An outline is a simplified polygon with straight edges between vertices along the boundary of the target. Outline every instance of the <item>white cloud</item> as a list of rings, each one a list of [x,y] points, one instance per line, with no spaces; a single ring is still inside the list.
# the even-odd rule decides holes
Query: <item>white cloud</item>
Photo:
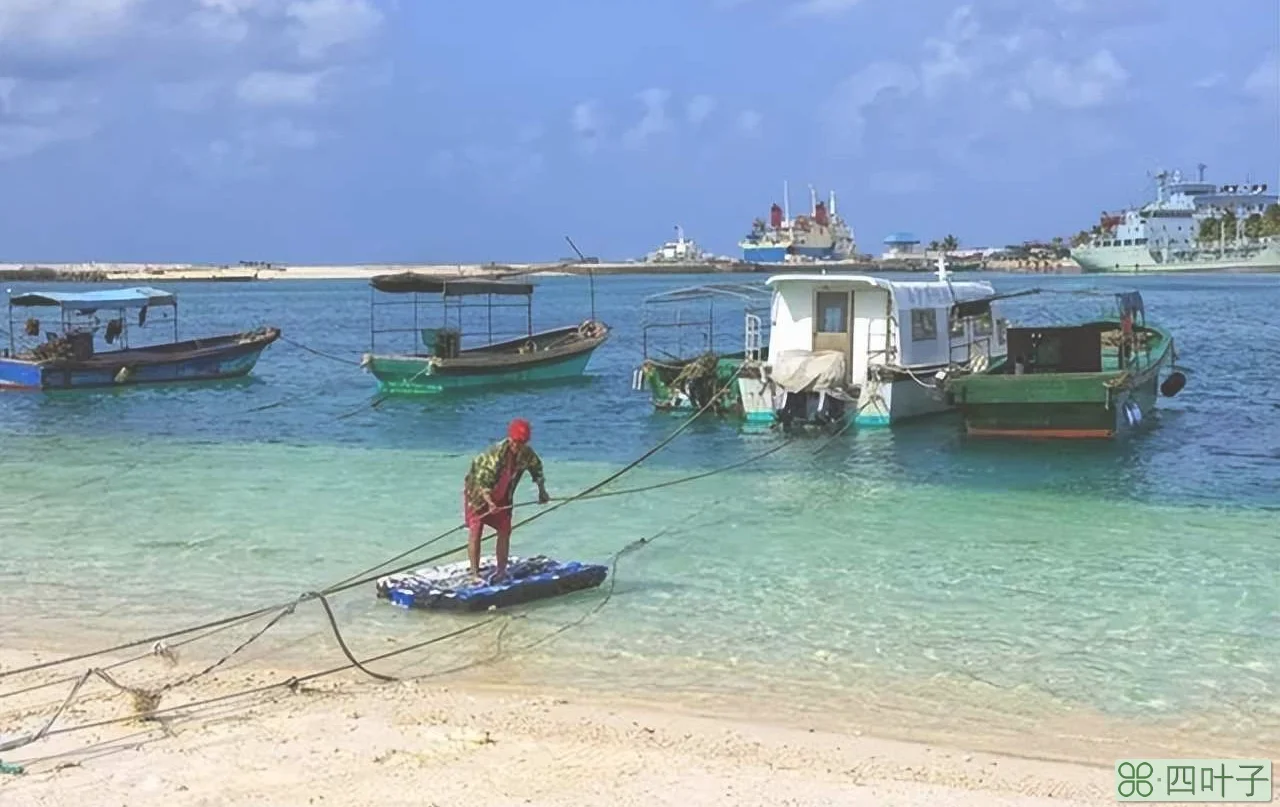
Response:
[[[326,73],[322,71],[303,73],[289,73],[274,71],[259,71],[250,74],[240,81],[236,88],[236,97],[242,103],[253,106],[308,106],[316,104],[319,100],[321,85]]]
[[[697,95],[688,101],[686,105],[686,118],[692,126],[697,127],[707,119],[715,109],[716,104],[715,99],[707,95]]]
[[[367,0],[296,0],[288,5],[285,12],[295,23],[292,33],[300,53],[304,58],[313,59],[323,58],[331,49],[368,38],[379,28],[383,19],[383,14]]]
[[[142,0],[0,0],[0,42],[63,48],[112,37],[123,29]]]
[[[577,104],[573,109],[571,115],[571,125],[574,132],[581,137],[590,138],[597,137],[601,131],[601,123],[595,102],[585,101]]]
[[[637,97],[645,107],[645,113],[637,124],[625,133],[623,141],[629,148],[642,148],[651,138],[671,130],[671,123],[666,112],[666,105],[670,95],[670,91],[659,88],[650,88],[638,94]]]
[[[880,99],[891,94],[910,94],[920,86],[914,71],[903,65],[890,62],[875,62],[840,82],[828,102],[823,114],[833,149],[846,154],[859,151],[866,126],[866,110]]]
[[[1126,85],[1129,75],[1109,50],[1102,49],[1084,61],[1077,64],[1041,57],[1033,61],[1026,71],[1027,89],[1032,95],[1068,108],[1086,108],[1099,106],[1112,100]]]
[[[58,143],[82,139],[92,136],[99,127],[79,110],[90,105],[71,83],[26,81],[10,78],[0,78],[0,161],[21,158]]]
[[[909,195],[923,192],[929,190],[932,185],[932,178],[926,173],[919,171],[878,171],[871,174],[868,181],[870,189],[878,193],[901,195]]]
[[[1193,82],[1192,87],[1196,89],[1213,89],[1222,85],[1226,79],[1226,74],[1220,71],[1218,71],[1205,76]]]
[[[1267,55],[1262,62],[1245,80],[1243,88],[1246,93],[1264,99],[1273,99],[1280,90],[1280,60],[1274,52]]]
[[[796,8],[796,13],[811,16],[826,16],[840,14],[860,4],[863,0],[803,0]]]
[[[180,112],[193,113],[206,111],[211,108],[222,89],[221,83],[208,79],[196,79],[188,81],[166,82],[156,85],[154,92],[158,103],[164,108]]]
[[[743,135],[749,137],[755,137],[760,134],[763,122],[763,116],[758,111],[751,109],[742,111],[738,116],[737,121],[737,130]]]
[[[304,150],[314,148],[320,142],[320,135],[316,130],[302,126],[288,119],[280,119],[249,129],[244,134],[244,140],[251,146],[257,148],[277,147],[294,150]]]
[[[921,85],[926,96],[934,97],[940,94],[949,82],[970,80],[978,70],[976,55],[969,53],[972,44],[981,31],[972,6],[964,5],[956,9],[948,20],[942,36],[926,39],[924,46],[929,55],[920,65]]]

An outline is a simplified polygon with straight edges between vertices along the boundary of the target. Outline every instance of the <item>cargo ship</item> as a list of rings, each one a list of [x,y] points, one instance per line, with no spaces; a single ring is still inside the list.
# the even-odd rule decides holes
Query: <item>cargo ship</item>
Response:
[[[1232,184],[1219,186],[1204,180],[1205,165],[1201,164],[1197,181],[1184,180],[1179,171],[1157,173],[1155,199],[1140,207],[1103,215],[1090,232],[1079,234],[1070,256],[1087,272],[1215,272],[1226,271],[1269,272],[1280,271],[1280,209],[1277,195],[1269,192],[1266,184]]]
[[[739,243],[745,263],[788,263],[818,261],[841,261],[851,259],[855,253],[855,242],[852,232],[837,213],[835,192],[830,193],[828,202],[819,201],[815,190],[810,186],[810,211],[808,215],[790,216],[788,187],[784,182],[783,205],[774,203],[771,208],[769,220],[756,219],[750,233]]]

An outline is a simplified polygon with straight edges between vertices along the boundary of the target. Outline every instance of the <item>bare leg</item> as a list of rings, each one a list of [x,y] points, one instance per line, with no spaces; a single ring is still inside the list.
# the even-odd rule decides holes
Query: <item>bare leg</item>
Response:
[[[477,524],[470,528],[468,538],[468,550],[471,576],[476,579],[479,575],[480,547],[483,528],[483,524]]]
[[[497,531],[496,550],[496,570],[495,577],[500,578],[505,575],[508,559],[511,532],[510,527]]]

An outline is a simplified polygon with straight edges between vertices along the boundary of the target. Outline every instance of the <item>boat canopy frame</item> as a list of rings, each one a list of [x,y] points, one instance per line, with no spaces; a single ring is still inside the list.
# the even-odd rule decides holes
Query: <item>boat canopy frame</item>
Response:
[[[464,311],[482,309],[487,311],[487,343],[482,348],[496,344],[494,336],[507,337],[533,336],[532,302],[533,284],[486,278],[442,278],[411,272],[374,276],[370,281],[370,353],[377,353],[377,338],[379,334],[413,333],[416,354],[418,340],[423,338],[424,328],[432,327],[422,322],[420,313],[423,306],[440,311],[439,329],[449,329],[451,313],[460,342],[464,334],[463,323]],[[523,332],[494,332],[493,311],[504,308],[524,308],[526,328]],[[413,308],[413,327],[379,327],[377,313],[379,309],[398,306]],[[523,296],[523,302],[495,302],[495,297],[500,299]],[[380,300],[378,293],[396,295],[396,299]],[[483,302],[467,302],[481,297],[485,298]],[[406,294],[410,299],[398,299]]]
[[[178,342],[178,302],[174,293],[148,287],[127,288],[80,292],[31,291],[18,293],[8,290],[8,314],[9,356],[18,355],[14,323],[14,308],[59,308],[61,329],[59,333],[65,337],[77,332],[95,334],[100,326],[96,317],[97,312],[104,310],[116,312],[121,325],[116,350],[129,350],[129,320],[122,315],[128,310],[139,310],[138,328],[144,326],[147,312],[152,305],[172,308],[173,342]],[[56,335],[46,331],[47,340]]]
[[[770,319],[760,317],[760,312],[769,313],[772,305],[773,292],[764,283],[714,283],[697,286],[683,287],[647,296],[642,303],[642,348],[645,359],[650,359],[650,331],[674,330],[676,334],[678,359],[684,361],[684,335],[690,329],[706,327],[705,342],[707,350],[715,351],[716,343],[716,301],[726,301],[740,304],[744,319],[744,353],[759,352],[763,331],[762,324]],[[685,319],[683,306],[678,305],[706,301],[706,312],[696,314],[694,319]],[[677,305],[673,319],[662,319],[655,315],[667,305]],[[753,338],[752,322],[756,328]]]

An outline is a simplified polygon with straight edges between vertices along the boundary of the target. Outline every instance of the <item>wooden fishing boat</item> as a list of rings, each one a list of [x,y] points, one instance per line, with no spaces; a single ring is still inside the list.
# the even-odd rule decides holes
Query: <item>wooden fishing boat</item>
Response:
[[[654,409],[661,412],[687,412],[698,409],[718,390],[728,388],[715,407],[717,414],[742,416],[742,403],[734,379],[745,362],[758,360],[767,348],[768,314],[771,294],[764,284],[721,283],[677,289],[653,295],[644,300],[642,322],[643,363],[633,372],[633,389],[639,391],[648,387]]]
[[[595,349],[607,340],[611,330],[593,317],[581,323],[534,333],[532,326],[532,284],[503,280],[466,278],[443,279],[410,272],[375,277],[371,281],[371,348],[360,363],[377,379],[381,392],[401,394],[434,394],[495,387],[553,382],[582,376]],[[494,310],[523,307],[525,328],[519,335],[494,331]],[[376,345],[378,334],[412,333],[415,339],[414,350],[398,353],[379,353]],[[463,324],[473,324],[482,316],[488,342],[477,347],[463,347]],[[422,327],[422,305],[440,308],[434,327]],[[391,315],[392,323],[379,323],[377,313],[385,307],[400,306],[400,316]],[[398,298],[387,301],[379,301],[379,293]],[[524,298],[519,302],[503,302],[512,298]],[[405,306],[412,309],[411,320]],[[398,299],[409,294],[410,300]]]
[[[1117,295],[1120,316],[1063,327],[1010,327],[1007,332],[1007,357],[990,365],[984,372],[956,375],[942,381],[946,395],[962,413],[967,433],[976,436],[1109,439],[1142,426],[1156,405],[1158,395],[1174,396],[1185,384],[1185,375],[1173,368],[1175,357],[1174,339],[1166,329],[1146,323],[1142,298],[1136,291]],[[1173,370],[1162,385],[1158,377],[1165,366]]]
[[[177,301],[175,294],[147,287],[85,292],[28,292],[9,296],[10,347],[0,358],[0,389],[46,390],[103,387],[151,383],[204,381],[244,376],[252,370],[264,349],[280,337],[279,328],[262,328],[252,331],[178,342]],[[148,313],[152,308],[169,309],[173,328],[173,342],[130,348],[130,327],[145,328]],[[39,318],[28,318],[22,331],[31,343],[21,346],[13,323],[14,308],[58,308],[60,315],[60,330],[43,332]],[[124,313],[137,311],[137,325],[132,327]],[[94,341],[99,334],[109,349],[99,350]],[[105,311],[111,315],[105,320],[100,317]]]

